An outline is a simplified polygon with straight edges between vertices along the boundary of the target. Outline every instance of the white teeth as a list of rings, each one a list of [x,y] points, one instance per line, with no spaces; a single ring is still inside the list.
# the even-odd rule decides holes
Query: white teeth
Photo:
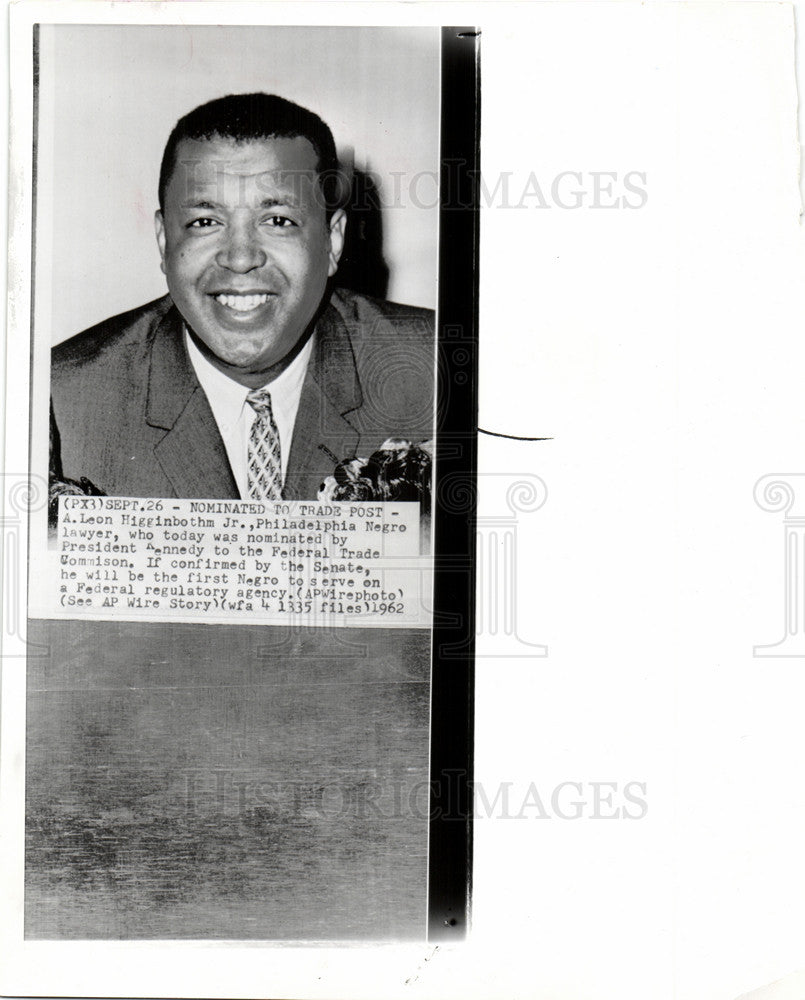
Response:
[[[239,295],[233,294],[220,294],[215,296],[216,301],[223,305],[235,310],[244,312],[252,310],[266,303],[269,297],[267,293],[264,294]]]

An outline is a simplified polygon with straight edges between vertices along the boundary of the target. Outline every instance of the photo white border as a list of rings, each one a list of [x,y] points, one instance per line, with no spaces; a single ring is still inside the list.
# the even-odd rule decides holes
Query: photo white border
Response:
[[[437,949],[427,944],[340,943],[329,944],[247,941],[25,941],[23,934],[24,864],[25,686],[25,646],[22,636],[6,636],[3,655],[0,761],[0,843],[4,844],[0,878],[0,952],[4,957],[0,977],[0,991],[6,995],[141,997],[339,997],[372,998],[410,994],[410,985]],[[431,27],[463,22],[459,14],[479,14],[479,7],[448,4],[343,3],[315,2],[219,3],[180,2],[119,4],[102,0],[34,0],[11,5],[11,152],[9,218],[10,246],[6,413],[21,415],[5,422],[6,469],[28,469],[28,411],[30,395],[30,305],[33,117],[32,30],[34,23],[197,25],[331,25]],[[27,563],[20,557],[6,586],[26,595]],[[26,548],[29,518],[23,509],[14,528]],[[464,945],[439,945],[439,952],[463,951]],[[24,600],[19,607],[22,622],[26,612]]]

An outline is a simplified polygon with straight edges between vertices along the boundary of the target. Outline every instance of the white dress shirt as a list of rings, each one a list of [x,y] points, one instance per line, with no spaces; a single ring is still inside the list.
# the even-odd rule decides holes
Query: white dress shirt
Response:
[[[231,379],[206,359],[194,343],[185,328],[185,342],[190,359],[200,384],[205,393],[222,438],[236,483],[242,499],[248,499],[247,453],[250,430],[257,413],[246,401],[250,389]],[[282,475],[285,480],[294,426],[299,405],[302,387],[313,346],[314,336],[310,338],[298,355],[282,373],[264,387],[270,392],[272,412],[280,437]]]

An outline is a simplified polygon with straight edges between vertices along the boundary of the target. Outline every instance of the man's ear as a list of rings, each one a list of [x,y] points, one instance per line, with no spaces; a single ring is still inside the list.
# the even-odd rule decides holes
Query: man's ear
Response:
[[[165,258],[165,253],[166,241],[164,220],[161,210],[157,210],[155,214],[155,223],[156,237],[161,259],[161,269],[164,275],[166,273]]]
[[[332,277],[336,273],[344,245],[346,222],[346,214],[344,209],[338,209],[333,214],[329,222],[330,243],[328,277]]]

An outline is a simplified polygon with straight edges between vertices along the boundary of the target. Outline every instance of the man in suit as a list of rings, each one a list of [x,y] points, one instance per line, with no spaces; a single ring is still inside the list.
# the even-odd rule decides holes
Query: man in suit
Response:
[[[253,94],[227,96],[199,107],[178,121],[166,145],[160,176],[156,231],[168,296],[108,320],[57,346],[53,351],[51,389],[57,464],[64,478],[85,479],[107,495],[196,498],[315,499],[321,483],[339,461],[376,450],[388,436],[419,441],[433,436],[434,343],[432,313],[330,288],[343,249],[346,215],[338,200],[339,175],[335,146],[329,128],[313,113],[277,96]]]

